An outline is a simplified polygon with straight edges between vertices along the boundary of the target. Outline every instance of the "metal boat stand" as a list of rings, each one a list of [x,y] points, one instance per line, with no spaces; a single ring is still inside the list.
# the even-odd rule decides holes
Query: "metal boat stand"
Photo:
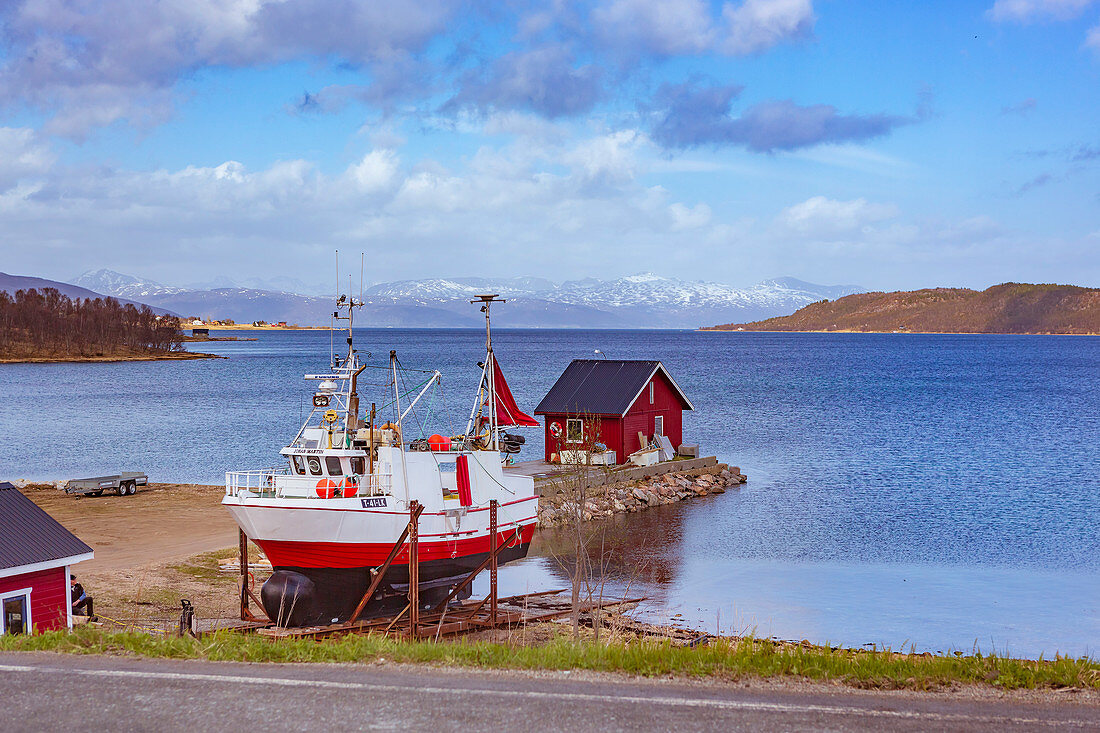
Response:
[[[568,615],[572,609],[568,602],[551,598],[567,591],[563,589],[499,598],[497,585],[498,555],[518,538],[519,526],[515,527],[501,540],[498,534],[497,501],[490,501],[490,550],[487,557],[455,586],[446,598],[426,613],[421,607],[419,595],[419,544],[418,525],[423,506],[414,501],[410,503],[408,524],[391,549],[384,563],[372,571],[373,580],[348,621],[338,624],[303,627],[279,627],[272,624],[255,630],[261,635],[276,638],[322,638],[353,633],[376,633],[393,634],[408,638],[438,638],[470,631],[498,628],[510,628],[537,621],[545,621]],[[396,615],[359,620],[365,607],[379,587],[386,572],[394,561],[407,547],[409,574],[408,604]],[[490,594],[479,600],[453,601],[487,567],[490,571]],[[580,609],[584,613],[638,603],[645,598],[628,598],[583,602]],[[242,587],[247,590],[246,539],[242,539]],[[242,593],[242,619],[247,611],[248,597],[258,601],[250,591]]]
[[[249,586],[249,579],[248,538],[243,529],[239,529],[239,562],[240,576],[239,580],[240,610],[240,619],[251,624],[259,624],[264,625],[271,624],[272,620],[268,618],[262,603]],[[261,618],[252,613],[249,602],[250,598],[255,603],[264,617]]]

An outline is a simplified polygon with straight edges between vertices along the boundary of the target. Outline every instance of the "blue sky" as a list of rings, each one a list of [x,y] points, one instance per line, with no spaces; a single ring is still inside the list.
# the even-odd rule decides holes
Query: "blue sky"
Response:
[[[366,252],[369,281],[456,276],[614,277],[643,271],[742,285],[779,275],[880,289],[988,285],[1007,280],[1100,284],[1100,0],[987,0],[980,2],[887,3],[834,0],[602,0],[586,3],[354,2],[350,0],[14,0],[0,5],[0,270],[67,280],[100,266],[176,284],[213,279],[289,276],[313,283],[328,280],[335,248],[355,259]]]

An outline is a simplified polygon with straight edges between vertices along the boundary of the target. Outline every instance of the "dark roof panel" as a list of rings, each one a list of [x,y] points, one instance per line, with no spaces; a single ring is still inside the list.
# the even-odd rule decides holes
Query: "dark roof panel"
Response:
[[[637,396],[658,369],[667,372],[659,361],[651,360],[573,360],[536,408],[534,414],[586,414],[610,416],[620,416],[626,413]],[[693,408],[673,380],[669,377],[674,389],[682,399],[688,410]]]
[[[15,488],[11,483],[0,483],[0,570],[35,564],[90,553],[92,549]]]

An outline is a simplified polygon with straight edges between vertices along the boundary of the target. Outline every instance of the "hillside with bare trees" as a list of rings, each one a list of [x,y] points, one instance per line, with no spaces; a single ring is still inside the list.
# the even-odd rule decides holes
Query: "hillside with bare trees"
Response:
[[[833,301],[821,301],[807,306],[788,316],[747,323],[716,326],[704,330],[906,332],[1035,334],[1100,334],[1100,289],[1061,285],[1004,283],[981,291],[967,289],[941,288],[887,293],[875,292],[850,295]]]
[[[73,299],[51,288],[18,290],[14,295],[0,291],[0,361],[69,361],[164,358],[189,358],[202,355],[183,351],[179,319],[169,316],[157,315],[150,308],[118,303],[114,298]]]

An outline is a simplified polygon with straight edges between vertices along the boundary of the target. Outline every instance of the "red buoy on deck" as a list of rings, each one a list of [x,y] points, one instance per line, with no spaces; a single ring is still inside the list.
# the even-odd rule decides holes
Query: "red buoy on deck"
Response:
[[[315,489],[318,496],[325,499],[333,498],[338,485],[334,480],[325,478],[318,481]]]
[[[339,488],[341,489],[343,498],[352,498],[357,495],[359,488],[359,478],[354,476],[349,476],[340,481]]]
[[[451,442],[450,438],[438,434],[434,434],[427,440],[432,451],[439,452],[449,451],[451,447]]]

